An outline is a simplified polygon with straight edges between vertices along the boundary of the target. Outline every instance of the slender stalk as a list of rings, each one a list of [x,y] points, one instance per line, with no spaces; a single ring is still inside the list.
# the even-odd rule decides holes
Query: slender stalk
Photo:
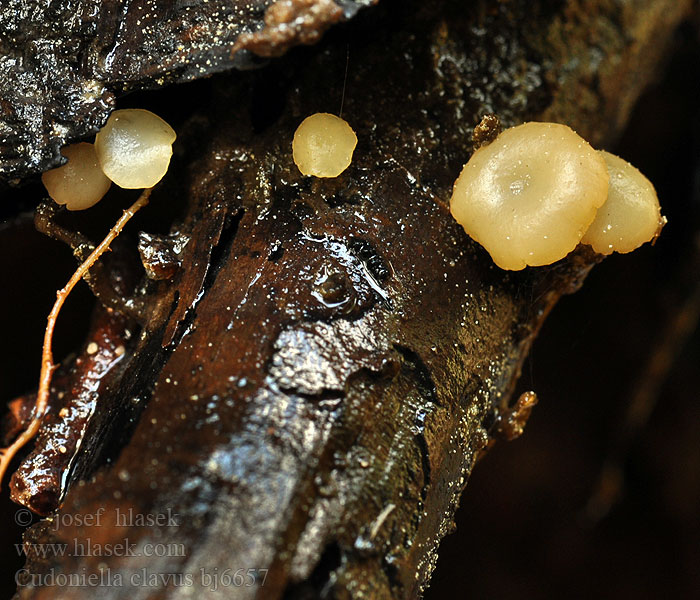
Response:
[[[43,344],[40,378],[36,402],[33,413],[33,418],[27,429],[9,446],[0,450],[0,484],[12,460],[18,451],[30,440],[35,436],[39,429],[48,405],[52,375],[57,365],[53,365],[52,342],[56,322],[61,309],[70,293],[75,286],[108,248],[135,213],[147,204],[152,188],[144,190],[138,199],[127,209],[101,242],[78,268],[64,287],[58,291],[56,300],[47,320]]]

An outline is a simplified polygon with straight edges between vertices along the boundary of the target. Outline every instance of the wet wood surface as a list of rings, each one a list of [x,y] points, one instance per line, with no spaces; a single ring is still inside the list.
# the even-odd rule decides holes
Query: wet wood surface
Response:
[[[99,574],[101,598],[188,598],[198,596],[248,598],[413,598],[427,585],[441,538],[451,527],[453,513],[476,456],[498,433],[523,427],[508,407],[522,361],[542,322],[561,295],[575,290],[597,258],[582,250],[552,266],[505,274],[451,219],[447,205],[452,183],[471,151],[471,132],[485,112],[497,113],[505,126],[533,118],[567,122],[597,146],[611,142],[663,54],[664,43],[691,3],[664,1],[561,3],[536,2],[404,3],[387,1],[360,14],[312,48],[296,50],[259,71],[217,76],[208,103],[181,128],[171,171],[153,196],[149,210],[177,202],[169,244],[159,237],[133,296],[142,306],[133,343],[106,378],[65,480],[67,487],[59,511],[27,532],[27,542],[109,547],[129,541],[133,555],[90,556],[74,551],[62,556],[31,556],[19,588],[19,598],[95,597],[92,587],[36,587],[51,574]],[[350,46],[344,114],[360,139],[351,167],[337,179],[315,180],[300,176],[289,151],[296,124],[313,111],[331,112]],[[213,574],[244,575],[213,590]],[[99,515],[99,525],[78,520],[77,515]],[[21,471],[11,482],[15,492],[25,483]],[[165,544],[165,555],[153,556],[153,544]]]
[[[345,0],[337,4],[331,0],[285,0],[273,4],[272,0],[190,0],[183,2],[168,0],[64,0],[48,3],[41,0],[7,0],[0,8],[0,181],[16,183],[22,178],[65,162],[60,153],[61,146],[97,132],[115,107],[116,97],[128,91],[157,88],[206,76],[233,68],[251,68],[265,63],[264,57],[281,54],[294,45],[315,43],[330,25],[353,17],[358,10],[373,1]]]

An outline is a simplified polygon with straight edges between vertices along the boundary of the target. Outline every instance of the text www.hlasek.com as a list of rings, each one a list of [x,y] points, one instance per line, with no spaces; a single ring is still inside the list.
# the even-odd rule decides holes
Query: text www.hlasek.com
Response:
[[[45,558],[53,556],[92,557],[108,557],[112,556],[125,557],[186,557],[185,545],[181,543],[146,543],[138,545],[127,538],[118,543],[112,544],[96,544],[89,538],[84,540],[73,539],[73,544],[63,543],[52,543],[48,544],[34,543],[14,544],[18,554],[34,558]]]

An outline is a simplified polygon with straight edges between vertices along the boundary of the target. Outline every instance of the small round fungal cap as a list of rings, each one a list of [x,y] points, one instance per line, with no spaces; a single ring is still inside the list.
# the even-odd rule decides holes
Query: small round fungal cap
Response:
[[[120,187],[131,189],[149,188],[155,185],[167,171],[172,153],[172,144],[176,138],[174,130],[162,119],[149,111],[141,109],[114,110],[103,128],[97,134],[95,144],[98,160],[105,174]]]
[[[308,117],[300,124],[295,133],[292,145],[294,161],[302,174],[320,177],[337,177],[350,165],[357,140],[355,133],[346,121],[334,115],[326,113],[317,113]]]
[[[604,160],[589,144],[568,127],[560,124],[531,122],[505,130],[493,142],[476,150],[455,183],[451,200],[451,213],[467,233],[487,250],[496,264],[503,269],[519,270],[528,265],[538,266],[552,263],[564,257],[575,248],[595,217],[597,208],[604,203],[608,192],[608,175]]]
[[[78,143],[62,148],[61,153],[69,160],[66,164],[42,174],[41,179],[51,198],[58,204],[65,205],[71,211],[87,209],[97,203],[107,192],[111,184],[110,179],[106,177],[99,165],[94,146],[89,143]]]
[[[582,243],[590,245],[596,253],[608,255],[613,252],[628,253],[656,237],[667,220],[661,216],[658,198],[653,186],[641,172],[629,163],[619,157],[601,150],[600,155],[604,158],[609,172],[610,182],[607,200],[598,211],[595,219],[582,239]]]

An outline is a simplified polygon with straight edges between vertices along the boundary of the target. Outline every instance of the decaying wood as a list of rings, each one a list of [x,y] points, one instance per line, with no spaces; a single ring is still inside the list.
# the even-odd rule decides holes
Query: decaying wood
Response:
[[[105,390],[107,382],[115,377],[115,371],[121,368],[123,359],[128,347],[133,345],[132,331],[135,325],[131,320],[111,310],[99,307],[93,316],[92,327],[79,357],[69,362],[66,368],[59,367],[52,381],[52,392],[48,401],[49,409],[41,426],[40,433],[34,441],[34,449],[21,464],[14,477],[13,499],[40,515],[49,515],[59,503],[64,485],[64,479],[78,451],[83,435],[100,397]],[[33,393],[16,399],[11,403],[9,416],[6,420],[3,445],[7,445],[31,423],[37,402],[37,394]]]
[[[102,574],[100,598],[169,598],[212,597],[259,598],[413,598],[425,587],[476,455],[508,420],[514,433],[523,423],[507,406],[520,365],[545,316],[562,294],[575,290],[597,258],[582,250],[553,266],[505,274],[452,221],[446,204],[452,183],[470,152],[472,129],[485,112],[497,114],[505,127],[526,119],[549,118],[568,123],[598,146],[613,139],[660,57],[668,37],[691,3],[672,0],[561,2],[394,2],[386,0],[316,47],[295,52],[257,73],[236,73],[216,80],[212,100],[179,134],[175,161],[163,185],[153,192],[152,210],[176,197],[186,207],[170,231],[181,249],[177,266],[164,279],[143,280],[149,314],[136,347],[126,355],[96,407],[74,461],[65,498],[54,516],[27,531],[27,542],[110,545],[130,543],[135,554],[40,556],[31,553],[19,589],[20,598],[95,597],[94,587],[40,587],[51,574]],[[353,166],[335,180],[302,178],[292,161],[290,147],[295,126],[312,111],[334,111],[350,42],[350,60],[344,114],[359,135]],[[249,572],[256,585],[240,578],[211,592],[213,574]],[[149,555],[149,544],[175,544],[162,556]],[[100,515],[99,526],[78,519],[76,515]]]
[[[274,3],[270,0],[193,0],[175,3],[169,0],[148,0],[141,2],[126,0],[67,0],[47,3],[41,0],[7,0],[0,9],[0,181],[13,181],[33,173],[41,172],[65,162],[59,151],[65,144],[96,133],[115,106],[115,97],[126,91],[157,88],[167,84],[191,80],[232,68],[249,68],[262,62],[251,50],[265,55],[281,54],[292,45],[314,43],[330,25],[352,17],[363,5],[371,4],[372,0],[344,0],[337,4],[329,0],[285,0]]]
[[[1,482],[11,462],[19,450],[32,440],[39,430],[49,407],[49,398],[53,374],[58,365],[54,365],[53,352],[53,335],[58,317],[65,302],[73,289],[85,276],[102,255],[110,249],[110,245],[119,235],[127,223],[137,211],[147,204],[151,192],[150,188],[144,190],[132,206],[127,209],[101,242],[79,266],[62,289],[57,292],[57,297],[52,309],[48,316],[43,345],[40,375],[33,416],[26,428],[12,443],[0,450],[0,482]]]

